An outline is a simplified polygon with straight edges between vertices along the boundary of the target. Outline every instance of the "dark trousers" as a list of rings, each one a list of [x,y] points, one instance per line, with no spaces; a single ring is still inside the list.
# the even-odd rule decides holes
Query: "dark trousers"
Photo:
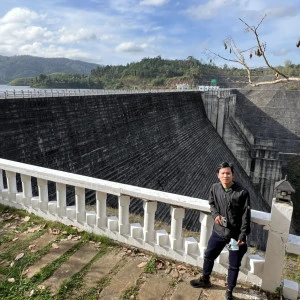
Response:
[[[215,259],[219,256],[221,252],[227,243],[225,239],[221,237],[214,231],[213,231],[211,236],[208,242],[208,246],[205,252],[203,268],[203,277],[207,277],[211,274],[214,264]],[[235,251],[229,250],[229,261],[228,276],[227,280],[228,284],[228,290],[232,290],[236,285],[237,280],[242,258],[247,251],[247,244],[242,245],[238,248],[240,249]]]

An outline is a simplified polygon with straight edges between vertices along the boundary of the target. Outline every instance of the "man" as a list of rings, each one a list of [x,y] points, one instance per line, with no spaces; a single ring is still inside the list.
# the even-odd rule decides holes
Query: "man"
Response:
[[[229,243],[229,264],[227,281],[228,283],[225,299],[233,299],[232,292],[236,284],[242,258],[247,251],[246,237],[250,232],[250,200],[248,191],[236,182],[233,182],[234,172],[233,165],[224,161],[217,169],[217,175],[220,182],[212,185],[210,192],[209,201],[211,213],[215,223],[212,234],[208,242],[204,257],[203,272],[202,276],[198,279],[191,280],[190,284],[195,288],[208,288],[212,285],[209,278],[214,265],[214,261],[219,255],[225,246]],[[235,239],[237,246],[235,250],[232,244]]]

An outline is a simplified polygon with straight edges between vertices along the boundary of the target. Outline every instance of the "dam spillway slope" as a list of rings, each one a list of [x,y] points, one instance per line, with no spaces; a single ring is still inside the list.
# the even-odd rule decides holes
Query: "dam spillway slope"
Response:
[[[211,184],[217,181],[215,170],[221,161],[229,161],[235,164],[235,176],[250,192],[253,209],[265,210],[269,208],[256,192],[247,175],[214,128],[206,116],[200,92],[170,92],[168,93],[148,93],[104,95],[52,98],[8,99],[1,100],[0,105],[1,144],[0,157],[21,162],[128,184],[189,196],[207,199]]]

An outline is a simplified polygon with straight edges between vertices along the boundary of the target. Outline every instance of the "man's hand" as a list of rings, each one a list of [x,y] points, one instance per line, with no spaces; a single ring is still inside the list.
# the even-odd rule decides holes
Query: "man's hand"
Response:
[[[238,246],[240,246],[246,243],[240,240],[238,240],[237,243]]]
[[[219,215],[215,218],[214,222],[215,220],[215,223],[221,226],[222,226],[222,219],[221,221],[222,216],[220,215]]]

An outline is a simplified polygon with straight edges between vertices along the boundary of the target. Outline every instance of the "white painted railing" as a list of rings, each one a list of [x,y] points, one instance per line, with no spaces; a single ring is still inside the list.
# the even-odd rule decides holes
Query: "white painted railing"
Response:
[[[202,266],[204,253],[213,226],[213,222],[210,213],[208,201],[200,199],[147,189],[139,187],[107,181],[60,171],[30,165],[7,160],[0,159],[0,203],[9,206],[24,209],[48,220],[58,221],[68,225],[73,225],[95,234],[104,235],[117,241],[150,251],[156,254],[197,266]],[[243,258],[239,279],[261,286],[265,290],[274,292],[277,287],[283,284],[283,294],[290,299],[297,299],[300,284],[287,280],[282,281],[283,261],[286,252],[300,255],[300,237],[289,234],[292,209],[291,205],[274,201],[271,214],[252,210],[252,222],[264,225],[269,234],[265,258],[249,253]],[[201,228],[199,242],[193,237],[182,237],[182,226],[186,208],[200,211]],[[157,202],[170,204],[171,226],[170,233],[163,229],[155,229],[155,213],[157,209]],[[139,199],[143,203],[144,213],[144,219],[143,224],[135,223],[129,224],[129,207],[131,198]],[[107,194],[118,196],[118,216],[108,216],[106,210]],[[227,274],[228,250],[224,249],[215,264],[214,271]],[[96,194],[96,200],[95,211],[86,211],[85,194],[85,189],[94,190]],[[66,191],[67,186],[73,187],[75,191],[75,206],[67,206]],[[48,182],[54,182],[56,186],[56,201],[49,201],[48,192]],[[38,195],[34,196],[32,192],[32,178],[37,178]],[[19,174],[22,182],[22,190],[17,191],[17,178]],[[5,173],[6,182],[2,181]]]

